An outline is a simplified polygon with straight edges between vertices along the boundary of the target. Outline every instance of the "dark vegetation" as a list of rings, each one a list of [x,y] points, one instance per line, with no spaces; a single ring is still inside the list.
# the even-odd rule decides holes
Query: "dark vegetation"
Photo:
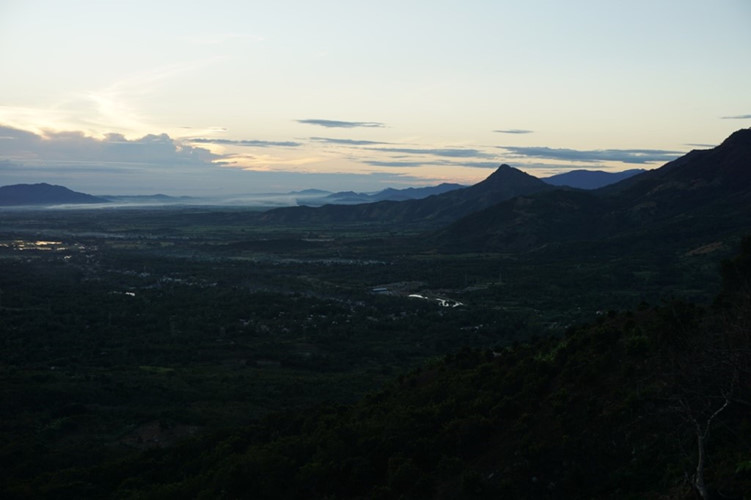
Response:
[[[736,135],[711,152],[695,152],[654,174],[602,191],[559,190],[527,194],[490,207],[436,232],[436,218],[411,218],[417,213],[432,213],[436,198],[468,191],[474,199],[504,176],[519,177],[504,166],[483,186],[426,198],[421,208],[409,201],[403,218],[332,220],[332,208],[305,209],[301,218],[282,211],[192,208],[0,212],[0,497],[11,498],[688,498],[743,498],[751,489],[751,339],[751,245],[748,212],[748,139]]]

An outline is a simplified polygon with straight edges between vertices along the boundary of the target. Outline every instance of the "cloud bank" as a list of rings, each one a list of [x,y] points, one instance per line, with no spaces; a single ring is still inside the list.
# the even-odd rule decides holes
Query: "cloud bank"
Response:
[[[276,168],[247,169],[237,159],[254,158],[254,164],[263,164],[265,156],[274,159],[273,155],[260,154],[252,157],[235,153],[217,154],[200,145],[218,144],[241,147],[274,148],[299,148],[307,142],[215,139],[203,137],[178,140],[166,134],[151,134],[132,140],[120,134],[108,134],[101,138],[87,136],[80,132],[50,132],[38,133],[0,125],[0,185],[44,182],[63,185],[75,190],[99,195],[164,193],[174,195],[221,197],[229,193],[283,192],[311,188],[342,190],[356,189],[364,191],[429,180],[410,176],[397,172],[336,172],[324,173],[306,170],[295,163],[300,158],[284,159],[288,164],[271,161]],[[368,148],[385,142],[327,138],[310,138],[319,143],[337,144]],[[402,162],[402,167],[425,165],[425,162]],[[385,161],[382,166],[398,166]]]
[[[223,157],[203,148],[183,144],[171,138],[166,134],[150,134],[138,139],[128,139],[120,134],[108,134],[101,138],[87,136],[80,132],[49,132],[38,134],[9,127],[0,126],[0,166],[3,184],[38,182],[48,182],[100,193],[135,193],[172,192],[178,194],[192,193],[209,189],[218,173],[234,169],[222,168]],[[222,173],[217,183],[228,176]]]
[[[723,116],[722,119],[737,119],[741,120],[746,119],[751,119],[751,114],[745,114],[743,115],[727,116]]]
[[[42,135],[9,127],[0,127],[0,158],[27,163],[74,162],[80,164],[100,164],[177,165],[210,165],[222,158],[212,153],[207,149],[185,145],[175,141],[166,134],[150,134],[138,139],[130,140],[119,134],[107,134],[101,139],[87,136],[80,132],[48,132]]]

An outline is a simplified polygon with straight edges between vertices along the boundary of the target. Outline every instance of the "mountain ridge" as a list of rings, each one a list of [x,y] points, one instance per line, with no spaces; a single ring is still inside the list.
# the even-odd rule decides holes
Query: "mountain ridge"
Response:
[[[296,200],[298,205],[303,206],[321,206],[329,204],[356,204],[371,203],[381,201],[402,201],[412,199],[421,199],[435,194],[439,194],[460,188],[467,187],[462,185],[453,183],[442,183],[436,186],[416,187],[411,187],[402,189],[388,188],[372,193],[365,193],[361,192],[347,191],[332,193],[326,193],[321,196],[312,196],[305,198],[299,198]]]
[[[67,204],[81,204],[108,203],[107,199],[94,196],[89,194],[77,192],[63,186],[53,185],[46,183],[39,183],[35,184],[19,184],[4,186],[0,187],[0,206],[48,205]]]
[[[751,215],[746,208],[751,202],[751,129],[743,129],[735,133],[718,146],[708,150],[695,150],[657,169],[644,172],[609,186],[591,191],[578,191],[567,189],[537,193],[502,202],[462,218],[436,233],[436,242],[443,248],[499,250],[505,249],[526,250],[555,243],[615,238],[626,239],[640,233],[666,231],[678,237],[690,239],[692,231],[698,234],[699,225],[708,238],[751,228]]]
[[[600,170],[588,170],[580,169],[542,178],[542,180],[552,185],[562,187],[563,186],[582,189],[597,189],[615,183],[646,171],[645,169],[631,169],[618,172],[608,172]]]
[[[327,205],[320,207],[287,207],[270,210],[261,215],[260,220],[267,223],[405,223],[421,222],[437,226],[448,223],[470,213],[514,197],[554,189],[554,187],[537,178],[503,163],[484,180],[471,186],[429,196],[425,198],[400,201],[382,201],[373,203],[350,205]]]

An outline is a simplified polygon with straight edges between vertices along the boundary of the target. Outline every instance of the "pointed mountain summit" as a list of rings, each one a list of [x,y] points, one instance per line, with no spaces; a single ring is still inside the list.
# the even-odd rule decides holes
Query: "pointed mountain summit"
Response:
[[[77,204],[106,203],[108,200],[83,193],[73,191],[63,186],[40,183],[38,184],[21,184],[4,186],[0,187],[0,206],[46,205],[69,204]]]
[[[521,171],[506,164],[502,164],[489,176],[484,180],[479,183],[467,188],[464,194],[474,197],[479,196],[494,200],[497,202],[517,196],[538,191],[542,189],[547,189],[546,184],[538,178]]]
[[[453,190],[421,199],[398,201],[389,201],[352,205],[328,205],[320,207],[287,207],[268,211],[261,216],[261,220],[268,222],[299,223],[321,222],[330,223],[355,223],[359,222],[382,223],[409,223],[418,222],[439,225],[446,224],[470,213],[514,197],[554,189],[549,185],[537,178],[504,164],[484,180],[472,186]]]

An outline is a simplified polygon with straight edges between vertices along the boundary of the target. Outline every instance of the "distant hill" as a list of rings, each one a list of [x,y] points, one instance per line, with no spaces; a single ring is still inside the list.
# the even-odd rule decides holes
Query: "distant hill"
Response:
[[[271,210],[263,214],[260,219],[266,222],[297,223],[356,223],[369,222],[374,223],[387,222],[392,223],[427,222],[437,225],[446,224],[463,216],[514,197],[553,189],[553,187],[539,179],[507,165],[502,165],[487,178],[479,183],[469,187],[461,188],[419,199],[400,201],[384,201],[353,205],[328,205],[320,207],[290,207]]]
[[[436,186],[422,187],[418,188],[412,187],[401,189],[387,188],[371,196],[372,201],[381,201],[386,200],[399,201],[411,199],[420,199],[437,194],[441,194],[458,189],[465,188],[466,186],[454,183],[442,183]]]
[[[556,243],[598,240],[603,243],[649,246],[649,241],[664,246],[678,241],[711,242],[715,239],[751,231],[751,150],[751,129],[744,129],[734,133],[720,145],[710,150],[696,150],[657,169],[645,172],[597,190],[583,191],[562,188],[549,192],[542,192],[509,200],[462,218],[438,233],[437,240],[439,246],[461,250],[528,250]]]
[[[21,184],[4,186],[0,187],[0,206],[46,205],[106,203],[108,200],[83,193],[73,191],[65,187],[56,185],[52,185],[45,183],[37,184]]]
[[[576,170],[543,178],[541,179],[549,184],[556,186],[564,186],[588,190],[593,189],[597,189],[615,183],[646,171],[643,169],[631,169],[619,172],[608,172],[597,170],[593,171],[589,170]]]
[[[388,188],[375,193],[359,193],[351,191],[324,194],[324,196],[309,196],[305,198],[297,198],[297,204],[305,206],[321,206],[329,204],[354,204],[371,203],[379,201],[402,201],[412,199],[422,199],[435,194],[440,194],[465,187],[459,184],[451,183],[443,183],[439,185],[433,186],[416,188],[412,187],[403,189]]]

